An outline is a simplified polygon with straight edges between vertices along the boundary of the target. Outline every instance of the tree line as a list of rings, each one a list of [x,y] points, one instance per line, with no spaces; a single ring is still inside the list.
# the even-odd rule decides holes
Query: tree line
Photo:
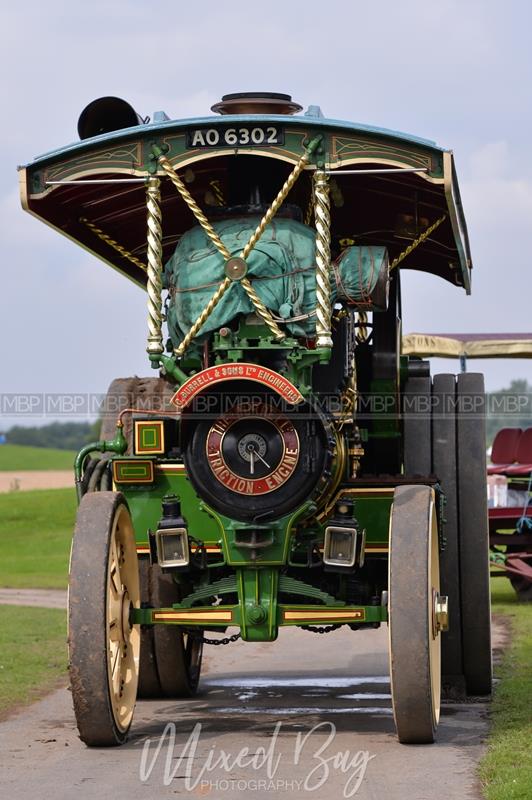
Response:
[[[77,451],[86,444],[99,438],[100,421],[94,422],[56,422],[41,426],[14,426],[5,432],[5,443],[13,444],[47,448],[53,448]]]
[[[78,450],[86,444],[99,439],[101,421],[91,422],[56,422],[41,426],[14,426],[5,432],[5,443],[70,450]],[[488,399],[487,432],[487,445],[490,446],[496,433],[501,427],[519,427],[524,428],[532,426],[532,386],[526,379],[512,380],[509,387],[489,394]]]

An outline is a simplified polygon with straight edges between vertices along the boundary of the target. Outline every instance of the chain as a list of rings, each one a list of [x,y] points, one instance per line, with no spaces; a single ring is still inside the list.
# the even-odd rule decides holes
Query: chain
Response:
[[[445,220],[447,215],[444,214],[423,232],[403,251],[394,259],[390,265],[389,270],[391,271],[419,245],[429,237],[434,230]]]
[[[201,641],[205,644],[218,646],[222,645],[226,645],[236,641],[241,638],[241,634],[238,633],[231,636],[220,639],[209,639],[205,637],[201,637]]]
[[[229,637],[225,637],[221,639],[210,639],[206,637],[198,637],[203,644],[218,646],[223,646],[237,641],[241,638],[241,634],[237,633]],[[323,626],[319,627],[307,625],[308,626],[299,626],[304,630],[319,634],[325,634],[341,628],[344,624],[334,624],[329,626]]]
[[[307,625],[303,626],[299,626],[304,630],[319,634],[325,634],[341,628],[344,624],[334,624],[329,626],[322,626],[320,627]]]

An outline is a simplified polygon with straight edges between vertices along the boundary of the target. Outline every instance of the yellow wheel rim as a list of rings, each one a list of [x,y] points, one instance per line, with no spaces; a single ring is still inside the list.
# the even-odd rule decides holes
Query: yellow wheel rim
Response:
[[[126,507],[122,505],[118,509],[114,519],[110,539],[107,578],[106,627],[108,680],[112,712],[117,726],[122,733],[127,730],[131,722],[137,694],[140,646],[140,630],[138,625],[129,625],[130,609],[140,607],[138,564],[133,530],[130,516]]]
[[[436,601],[439,597],[440,587],[439,552],[437,522],[433,497],[431,504],[430,513],[430,528],[429,549],[430,567],[428,573],[429,584],[427,593],[429,606],[428,617],[430,628],[430,643],[429,647],[430,663],[430,671],[432,690],[432,709],[434,725],[438,724],[440,714],[441,694],[441,642],[439,630],[435,620],[436,606]]]

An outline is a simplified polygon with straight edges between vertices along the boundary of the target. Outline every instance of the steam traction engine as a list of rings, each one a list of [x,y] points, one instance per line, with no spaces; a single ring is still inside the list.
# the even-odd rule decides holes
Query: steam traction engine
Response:
[[[74,463],[79,509],[72,550],[69,601],[70,676],[79,734],[88,745],[113,745],[125,741],[137,697],[191,697],[198,687],[204,639],[234,626],[245,641],[275,641],[280,625],[330,630],[345,624],[353,631],[388,623],[393,708],[399,740],[403,742],[432,742],[438,722],[441,686],[456,697],[490,692],[491,677],[482,377],[470,374],[430,376],[427,361],[401,356],[400,268],[424,270],[470,290],[471,261],[452,155],[429,141],[381,129],[325,119],[317,106],[305,112],[285,94],[228,95],[212,109],[219,115],[176,122],[159,111],[150,123],[117,98],[101,98],[84,109],[78,124],[81,142],[40,157],[20,172],[23,207],[148,290],[148,357],[158,377],[115,379],[106,398],[101,439],[83,448]]]

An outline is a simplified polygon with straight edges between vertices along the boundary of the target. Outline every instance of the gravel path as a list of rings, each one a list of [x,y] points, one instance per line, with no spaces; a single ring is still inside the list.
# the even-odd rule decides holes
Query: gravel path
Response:
[[[37,589],[24,589],[0,588],[0,605],[35,606],[50,608],[66,609],[67,601],[67,592],[63,590]]]
[[[278,643],[254,644],[239,641],[227,647],[206,648],[204,676],[196,699],[139,701],[128,743],[121,748],[87,749],[77,738],[69,692],[62,688],[0,724],[0,797],[28,800],[51,797],[55,800],[99,800],[106,795],[135,800],[208,797],[214,800],[270,800],[353,797],[357,800],[478,800],[481,795],[475,771],[488,729],[487,704],[444,705],[436,744],[428,746],[403,746],[395,738],[388,675],[387,630],[350,632],[346,627],[322,637],[304,631],[281,629]],[[160,739],[168,723],[175,724],[175,742]],[[142,750],[149,740],[150,749],[143,767]],[[315,792],[308,790],[322,779],[324,784]],[[258,755],[265,751],[271,753],[270,762]],[[190,743],[193,730],[197,736],[196,745]],[[157,743],[163,744],[157,757]],[[357,777],[361,784],[355,794]]]
[[[0,492],[21,491],[36,489],[42,489],[65,488],[74,486],[74,479],[72,470],[52,470],[28,471],[21,470],[17,471],[0,471]]]

